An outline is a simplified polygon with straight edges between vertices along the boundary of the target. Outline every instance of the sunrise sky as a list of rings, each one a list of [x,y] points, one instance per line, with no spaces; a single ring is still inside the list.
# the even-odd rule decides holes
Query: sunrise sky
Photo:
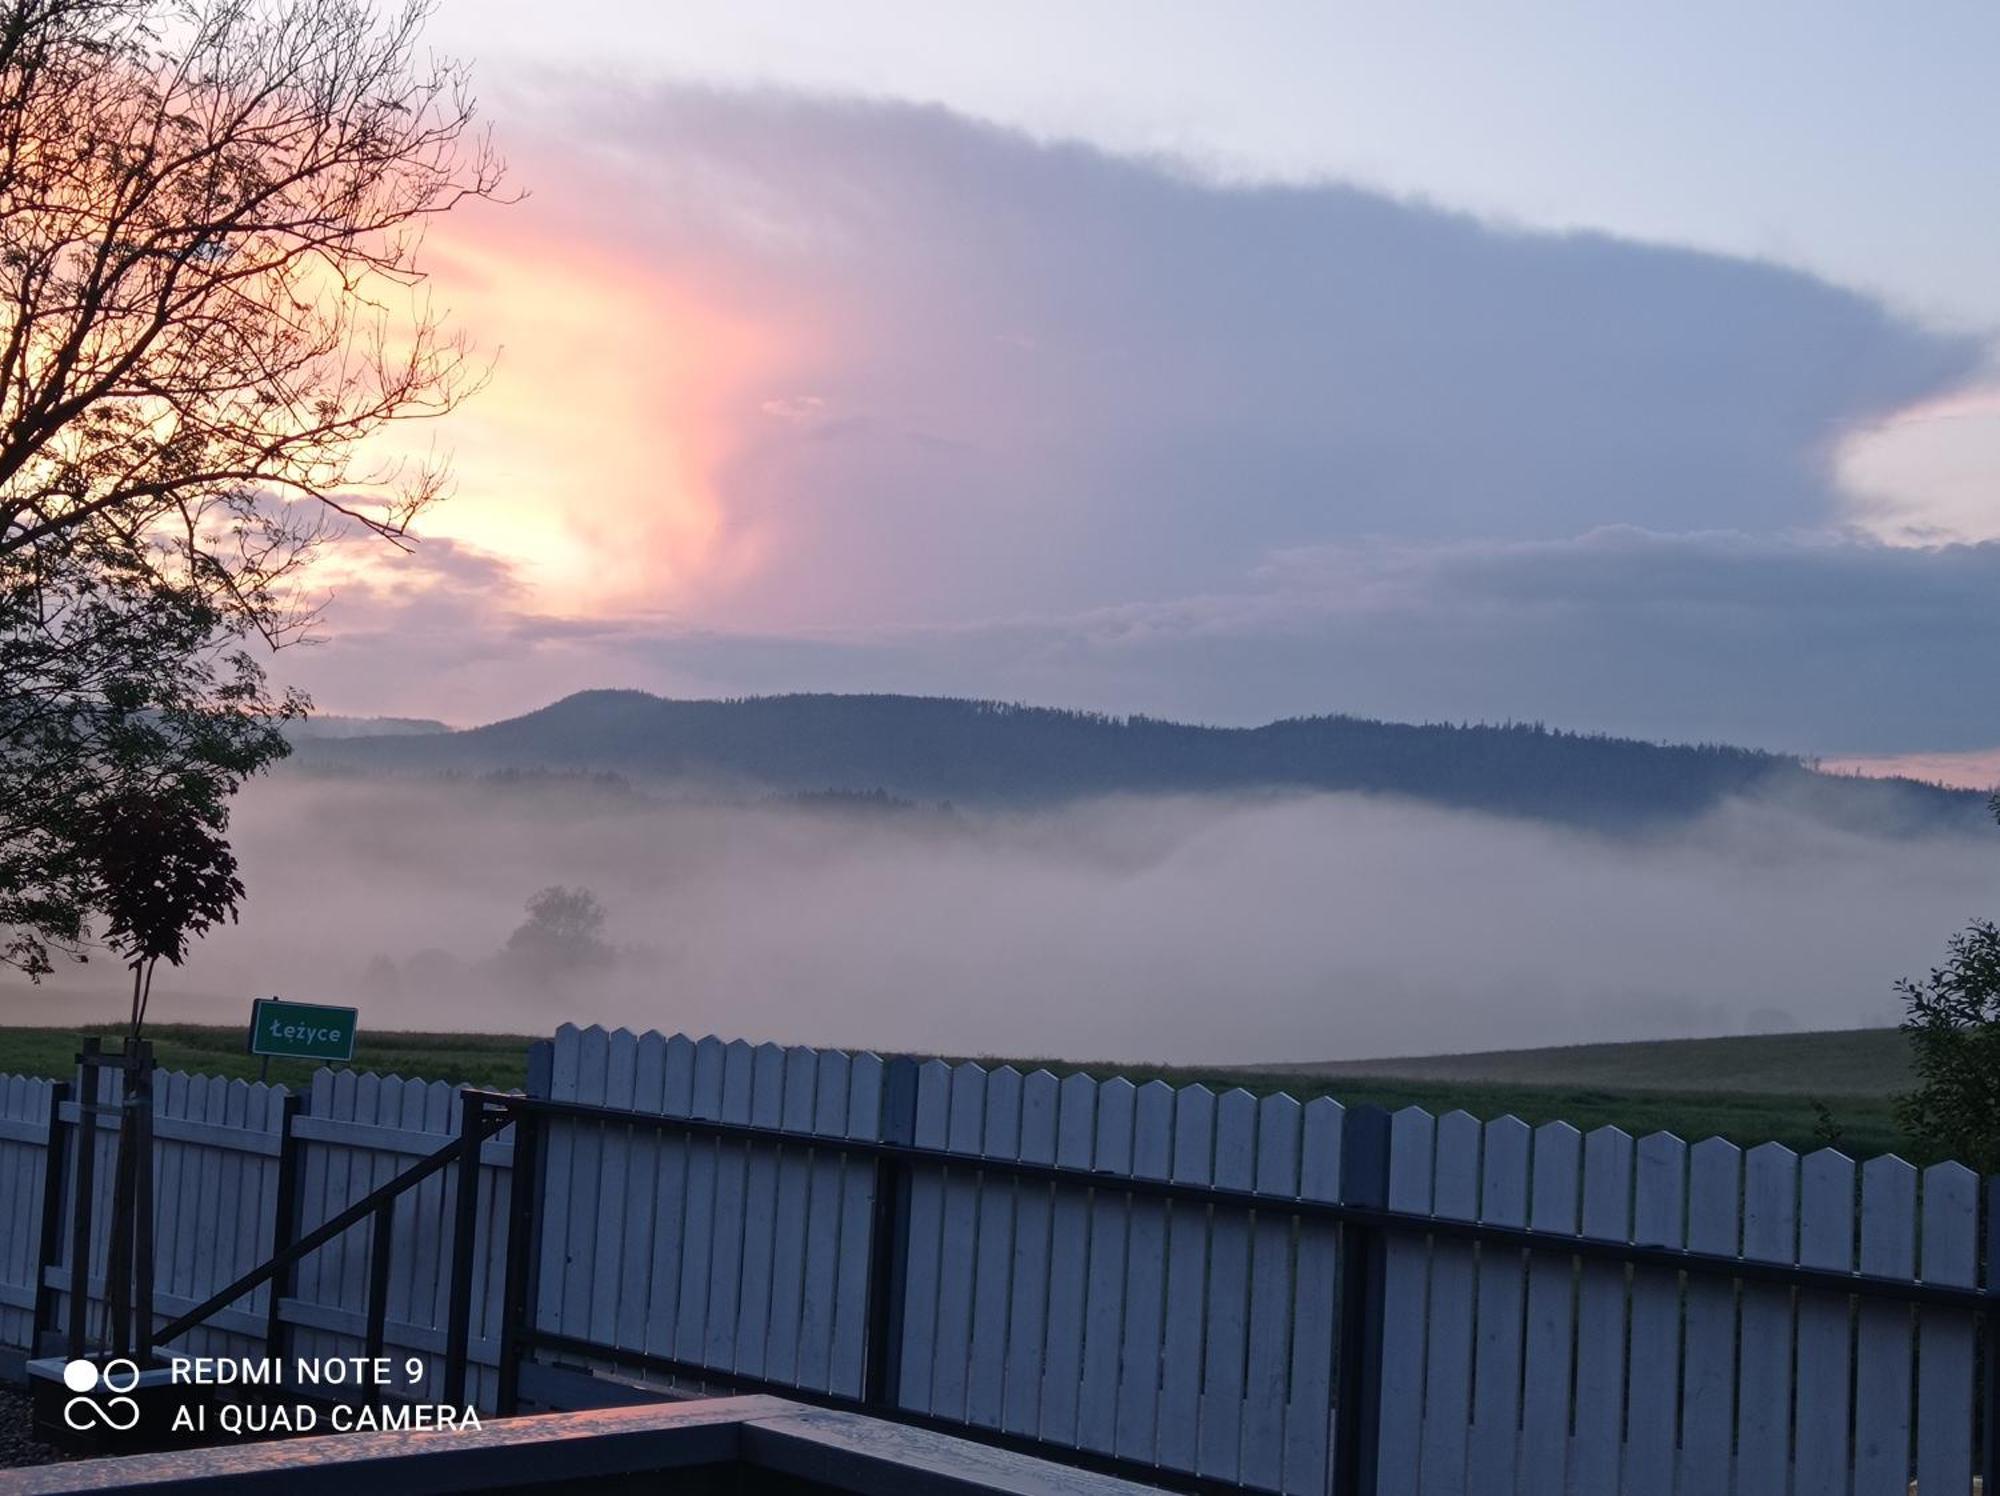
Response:
[[[1353,7],[1310,5],[565,4],[443,0],[433,40],[475,62],[484,109],[526,200],[455,213],[428,240],[433,299],[498,358],[490,386],[463,411],[406,439],[452,453],[458,486],[411,557],[348,550],[329,561],[325,641],[277,662],[328,711],[492,720],[587,686],[630,685],[677,694],[880,689],[979,695],[1234,722],[1329,710],[1424,719],[1526,719],[1672,739],[1719,738],[1832,756],[1925,755],[1932,772],[1985,777],[2000,730],[1990,665],[2000,641],[2000,285],[1999,98],[2000,10],[1927,7],[1920,29],[1862,7]]]

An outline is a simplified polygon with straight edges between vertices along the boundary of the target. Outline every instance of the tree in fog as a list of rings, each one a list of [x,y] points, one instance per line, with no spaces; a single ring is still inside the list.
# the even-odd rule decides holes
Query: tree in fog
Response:
[[[428,220],[499,185],[500,164],[474,126],[464,70],[421,51],[422,2],[384,16],[357,0],[14,0],[0,7],[0,960],[40,975],[56,950],[79,954],[93,932],[131,935],[111,906],[140,870],[105,862],[122,806],[196,808],[131,826],[177,825],[194,840],[162,852],[154,878],[190,877],[186,908],[241,892],[221,867],[229,795],[286,749],[276,723],[304,709],[303,698],[273,691],[245,644],[285,644],[310,624],[300,573],[318,548],[344,533],[400,540],[444,485],[437,466],[362,461],[363,445],[397,421],[447,412],[477,385],[483,370],[426,304],[416,248]]]
[[[615,950],[602,938],[606,919],[604,908],[588,888],[551,885],[534,893],[525,906],[527,917],[511,934],[502,953],[504,965],[514,975],[534,980],[547,980],[607,967],[615,961]]]
[[[1898,1118],[1906,1129],[1934,1149],[1983,1173],[2000,1172],[2000,925],[1981,919],[1950,938],[1946,962],[1921,980],[1898,983],[1908,1013],[1901,1030],[1909,1037],[1918,1085],[1898,1101]],[[2000,819],[2000,796],[1995,796],[1990,809]]]

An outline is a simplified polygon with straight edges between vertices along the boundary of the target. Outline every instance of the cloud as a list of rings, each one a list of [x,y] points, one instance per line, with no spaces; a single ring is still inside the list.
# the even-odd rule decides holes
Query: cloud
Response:
[[[1528,719],[1654,738],[1731,740],[1802,752],[1888,754],[1917,741],[1963,750],[2000,741],[2000,704],[1978,687],[2000,649],[2000,542],[1916,549],[1849,534],[1762,538],[1724,531],[1678,536],[1609,526],[1563,541],[1357,542],[1276,552],[1237,586],[1153,602],[926,627],[889,626],[757,631],[700,628],[667,618],[572,619],[526,612],[498,594],[421,586],[347,600],[343,611],[359,628],[297,660],[328,707],[416,714],[421,706],[467,722],[527,709],[586,685],[629,685],[685,696],[809,690],[881,690],[985,696],[1237,723],[1336,710],[1412,720]],[[385,695],[375,661],[393,648],[406,666]]]
[[[1899,412],[1954,409],[1982,362],[1977,342],[1913,326],[1865,297],[1775,265],[1584,235],[1528,234],[1347,186],[1222,186],[1167,165],[1032,141],[933,109],[687,89],[552,88],[520,164],[529,202],[442,230],[441,262],[506,344],[496,379],[460,429],[461,495],[440,516],[458,562],[482,554],[491,577],[348,595],[329,617],[343,637],[310,664],[327,703],[345,708],[488,719],[585,685],[632,684],[681,693],[843,687],[988,694],[1234,721],[1334,708],[1418,717],[1538,717],[1579,726],[1857,752],[2000,741],[1997,711],[1970,689],[1994,640],[1992,550],[1970,545],[1887,545],[1847,531],[1857,432],[1896,432]]]

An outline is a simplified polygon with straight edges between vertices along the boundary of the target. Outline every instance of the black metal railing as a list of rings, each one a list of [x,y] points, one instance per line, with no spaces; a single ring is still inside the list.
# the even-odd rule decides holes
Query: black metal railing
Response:
[[[456,1163],[454,1234],[448,1301],[442,1402],[461,1405],[465,1400],[480,1161],[483,1144],[512,1121],[512,1112],[495,1106],[493,1093],[464,1091],[457,1136],[304,1235],[291,1237],[296,1187],[296,1139],[289,1125],[297,1105],[287,1105],[280,1158],[276,1249],[271,1257],[152,1334],[153,1345],[168,1344],[266,1283],[271,1284],[266,1329],[267,1353],[281,1355],[284,1329],[279,1303],[293,1267],[300,1261],[366,1220],[370,1223],[369,1266],[364,1340],[365,1354],[371,1361],[383,1355],[396,1200],[405,1193]]]

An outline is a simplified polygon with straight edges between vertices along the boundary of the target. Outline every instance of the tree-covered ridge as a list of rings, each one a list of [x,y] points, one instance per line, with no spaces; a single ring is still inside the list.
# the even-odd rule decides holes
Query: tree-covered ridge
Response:
[[[1400,724],[1344,715],[1292,718],[1253,728],[1226,728],[989,701],[891,695],[810,694],[702,700],[665,699],[635,690],[580,692],[527,715],[457,733],[308,744],[303,751],[309,763],[442,770],[585,769],[756,785],[779,791],[883,792],[920,801],[1031,804],[1104,794],[1236,791],[1295,788],[1396,793],[1449,805],[1608,826],[1633,825],[1692,816],[1734,794],[1782,794],[1840,821],[1912,828],[1943,822],[1977,823],[1981,797],[1928,785],[1825,776],[1796,758],[1725,745],[1665,745],[1526,724]]]

